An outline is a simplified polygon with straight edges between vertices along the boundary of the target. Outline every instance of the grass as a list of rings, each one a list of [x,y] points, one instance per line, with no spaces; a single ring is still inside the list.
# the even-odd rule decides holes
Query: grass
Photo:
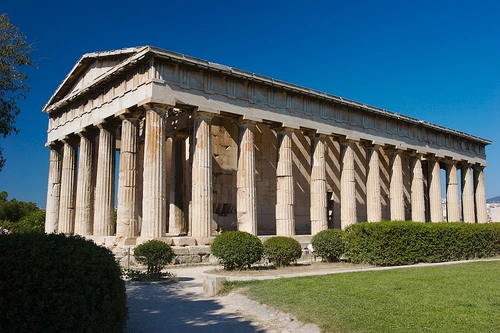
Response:
[[[500,261],[489,261],[430,267],[416,267],[382,271],[373,271],[337,274],[332,275],[236,283],[236,287],[246,287],[241,291],[250,298],[296,316],[301,321],[315,323],[325,332],[500,332]]]

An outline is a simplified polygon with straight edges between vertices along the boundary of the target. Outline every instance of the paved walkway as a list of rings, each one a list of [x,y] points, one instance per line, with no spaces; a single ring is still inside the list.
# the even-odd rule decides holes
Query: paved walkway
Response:
[[[136,282],[130,281],[126,283],[128,299],[129,317],[126,328],[126,333],[199,332],[294,332],[320,332],[316,325],[304,325],[291,316],[250,300],[243,296],[233,293],[229,295],[220,297],[206,297],[203,293],[203,272],[214,269],[214,266],[197,266],[195,267],[183,267],[168,269],[179,278],[179,283],[165,282]]]
[[[269,333],[278,332],[305,333],[320,332],[319,328],[315,325],[310,324],[304,325],[288,314],[279,312],[267,306],[262,305],[236,293],[232,293],[226,296],[208,297],[203,294],[203,272],[214,268],[214,266],[195,266],[191,267],[176,267],[168,270],[179,278],[179,283],[157,282],[127,282],[127,305],[129,309],[129,318],[126,328],[126,333],[198,332],[265,332]],[[369,267],[350,269],[341,269],[325,270],[266,276],[253,276],[248,279],[263,279],[300,276],[330,274],[356,271],[377,270],[457,264],[474,260],[443,263],[425,264],[391,267]],[[231,279],[246,279],[241,277],[237,278],[231,277]]]

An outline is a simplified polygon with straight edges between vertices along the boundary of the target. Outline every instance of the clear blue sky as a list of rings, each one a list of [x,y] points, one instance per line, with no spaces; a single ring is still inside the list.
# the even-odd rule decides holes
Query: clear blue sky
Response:
[[[0,191],[6,190],[11,198],[34,202],[45,208],[49,151],[44,146],[46,140],[47,116],[40,110],[82,54],[134,46],[150,45],[275,78],[358,101],[481,137],[494,142],[486,149],[488,166],[485,170],[487,198],[500,195],[500,46],[500,1],[347,1],[208,1],[39,1],[3,0],[0,5],[0,13],[7,12],[12,23],[20,28],[35,48],[33,55],[39,65],[38,70],[29,70],[32,90],[21,104],[22,112],[16,121],[21,133],[0,141],[7,163],[0,175]]]

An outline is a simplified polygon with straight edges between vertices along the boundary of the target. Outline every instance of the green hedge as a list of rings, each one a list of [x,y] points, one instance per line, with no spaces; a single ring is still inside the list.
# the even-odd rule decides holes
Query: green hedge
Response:
[[[80,237],[51,234],[47,235],[40,233],[23,233],[0,236],[0,252],[2,256],[0,263],[0,332],[122,332],[127,316],[125,285],[120,276],[120,269],[110,251]]]
[[[403,221],[392,221],[388,222],[368,223],[360,223],[349,226],[346,230],[345,237],[345,256],[353,263],[368,263],[383,266],[404,265],[425,262],[439,262],[490,257],[500,255],[500,224],[441,223],[423,223]]]
[[[169,244],[162,241],[153,239],[139,245],[134,249],[134,256],[138,263],[147,265],[147,276],[152,279],[158,278],[162,278],[162,269],[166,266],[171,263],[175,256],[174,252]]]
[[[344,231],[340,229],[328,229],[320,232],[313,236],[311,243],[316,254],[316,255],[321,256],[324,261],[332,262],[339,261],[341,256],[344,252]]]
[[[263,243],[264,249],[264,254],[267,259],[277,267],[288,266],[294,262],[301,257],[302,253],[302,248],[299,242],[292,238],[280,236],[276,236],[268,239]]]
[[[228,231],[217,236],[211,244],[211,252],[227,270],[232,270],[236,269],[240,270],[253,264],[261,260],[264,251],[262,242],[260,241],[258,237],[246,232],[238,231]]]

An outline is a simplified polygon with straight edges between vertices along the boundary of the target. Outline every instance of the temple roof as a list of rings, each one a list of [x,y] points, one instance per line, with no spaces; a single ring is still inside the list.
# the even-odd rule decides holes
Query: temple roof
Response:
[[[160,58],[175,62],[197,67],[204,70],[213,71],[250,81],[318,98],[381,115],[387,117],[460,136],[487,145],[491,144],[491,141],[438,125],[383,109],[330,94],[249,72],[178,53],[150,46],[141,46],[108,51],[83,54],[59,86],[43,108],[43,112],[50,113],[86,93],[90,90],[110,80],[123,71],[143,61],[153,58]]]

